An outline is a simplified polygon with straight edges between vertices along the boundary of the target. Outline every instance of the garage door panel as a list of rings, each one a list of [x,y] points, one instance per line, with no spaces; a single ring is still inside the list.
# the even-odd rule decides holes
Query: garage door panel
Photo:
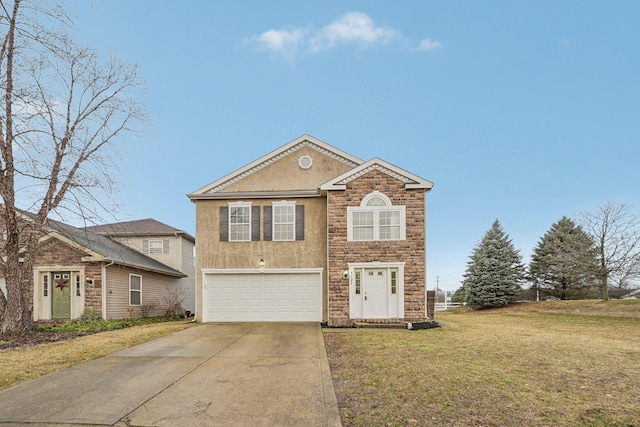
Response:
[[[207,285],[205,294],[206,308],[205,321],[213,322],[224,321],[322,321],[322,286],[321,273],[274,273],[262,274],[240,273],[206,274],[206,281]]]

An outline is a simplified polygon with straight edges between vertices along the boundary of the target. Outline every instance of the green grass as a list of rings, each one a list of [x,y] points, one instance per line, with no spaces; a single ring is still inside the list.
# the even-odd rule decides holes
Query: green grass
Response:
[[[0,350],[0,389],[5,388],[89,361],[190,327],[195,325],[188,321],[175,321],[171,322],[151,323],[97,333],[69,340],[14,349]]]
[[[605,426],[637,426],[640,419],[638,368],[640,364],[640,302],[604,305],[597,302],[567,304],[563,301],[552,304],[527,304],[495,310],[477,311],[461,310],[437,314],[437,319],[450,325],[444,328],[418,331],[359,329],[326,330],[325,338],[343,422],[345,426]],[[620,305],[625,306],[625,314],[620,314]]]

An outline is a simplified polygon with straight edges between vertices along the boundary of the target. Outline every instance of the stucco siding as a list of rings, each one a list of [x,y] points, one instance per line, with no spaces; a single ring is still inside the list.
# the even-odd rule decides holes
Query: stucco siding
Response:
[[[234,183],[225,187],[221,192],[266,191],[311,190],[317,189],[319,185],[351,169],[349,165],[335,158],[307,146],[303,146],[296,150]],[[298,162],[302,156],[309,156],[312,160],[312,166],[308,169],[300,169]]]
[[[210,200],[196,200],[196,226],[198,238],[197,259],[197,270],[216,268],[216,269],[259,269],[260,259],[264,260],[265,268],[323,268],[326,272],[326,198],[314,198],[286,199],[305,206],[304,241],[266,241],[262,240],[264,223],[261,217],[260,241],[242,242],[230,242],[220,241],[220,206],[228,206],[228,201]],[[196,287],[198,305],[197,312],[201,311],[202,276],[198,273]],[[272,206],[273,199],[254,199],[251,206]],[[323,288],[323,295],[326,295],[326,279]]]

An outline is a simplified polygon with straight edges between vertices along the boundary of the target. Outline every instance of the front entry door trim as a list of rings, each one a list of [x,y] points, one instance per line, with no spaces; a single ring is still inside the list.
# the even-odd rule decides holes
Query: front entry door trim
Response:
[[[354,319],[404,319],[404,269],[405,263],[378,262],[370,263],[348,263],[349,279],[350,311],[349,318]]]

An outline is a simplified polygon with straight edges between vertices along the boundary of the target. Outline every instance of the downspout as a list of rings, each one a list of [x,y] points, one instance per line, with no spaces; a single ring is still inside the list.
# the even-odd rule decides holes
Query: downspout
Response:
[[[330,306],[330,283],[329,260],[329,248],[330,244],[329,227],[329,196],[330,192],[328,190],[326,193],[326,216],[325,214],[326,225],[326,280],[327,287],[326,292],[326,299],[327,303],[326,308],[326,317],[327,325],[330,325],[330,312],[329,308]]]
[[[189,322],[194,324],[197,320],[197,302],[196,293],[197,295],[196,283],[197,281],[195,276],[194,278],[194,302],[195,302],[194,306],[193,319]],[[181,236],[182,232],[175,232],[174,235],[179,242],[181,258],[181,267],[185,267],[182,263],[184,262],[184,257],[182,256],[183,252],[183,242]],[[195,260],[191,260],[192,265],[195,264]],[[194,275],[197,270],[194,265]],[[201,294],[204,295],[204,292]],[[195,243],[194,246],[195,249]],[[184,268],[181,269],[184,270]]]
[[[433,319],[429,319],[429,314],[428,309],[429,307],[427,281],[427,236],[427,197],[428,191],[425,192],[424,209],[424,253],[425,259],[424,278],[425,306],[425,314],[426,320],[435,320]],[[433,317],[435,318],[435,311],[434,309]]]
[[[106,269],[111,266],[115,264],[115,261],[112,261],[107,264],[103,264],[102,271],[102,317],[105,321],[107,318],[107,300],[106,302],[107,294],[107,274]]]

